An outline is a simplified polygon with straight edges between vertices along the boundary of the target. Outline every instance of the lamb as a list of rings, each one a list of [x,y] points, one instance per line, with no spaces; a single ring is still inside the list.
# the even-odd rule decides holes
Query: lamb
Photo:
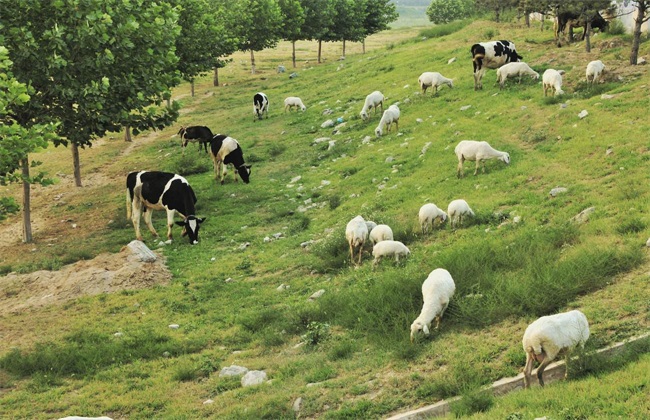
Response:
[[[468,215],[473,217],[475,214],[464,199],[458,199],[451,202],[448,206],[447,213],[450,219],[450,224],[452,228],[463,222],[463,218]]]
[[[298,97],[289,97],[285,98],[284,103],[285,107],[284,108],[286,114],[287,110],[291,111],[291,109],[295,107],[296,109],[300,108],[303,112],[306,110],[306,106],[303,104],[302,100]]]
[[[423,332],[425,335],[429,335],[431,322],[435,319],[436,323],[435,329],[438,329],[442,317],[448,306],[449,302],[455,291],[455,284],[453,279],[448,271],[442,268],[437,268],[431,272],[422,285],[423,305],[420,315],[415,319],[411,325],[411,332],[410,337],[412,343],[419,332]]]
[[[368,114],[369,110],[374,108],[374,111],[376,114],[377,106],[381,106],[382,115],[384,111],[383,105],[385,98],[383,94],[379,91],[375,91],[366,96],[364,104],[362,109],[360,115],[364,122],[370,118]]]
[[[552,69],[547,69],[542,76],[544,96],[547,97],[547,91],[550,89],[554,90],[554,95],[557,96],[565,93],[562,89],[562,76],[560,72],[556,70]]]
[[[362,216],[359,215],[349,221],[346,227],[346,236],[350,249],[351,262],[354,262],[354,252],[358,247],[358,260],[357,264],[361,264],[361,258],[364,244],[368,237],[368,229],[365,221]]]
[[[507,165],[509,165],[510,161],[509,153],[500,151],[493,148],[485,141],[464,140],[459,142],[454,151],[459,161],[457,169],[457,177],[461,177],[464,175],[463,170],[463,164],[465,160],[470,161],[476,161],[476,165],[474,175],[477,175],[479,167],[482,164],[483,173],[485,173],[485,160],[492,159],[497,159],[502,161]]]
[[[544,387],[543,374],[546,367],[559,355],[565,355],[567,361],[569,352],[579,345],[582,349],[590,336],[589,325],[586,317],[579,309],[567,312],[542,317],[530,324],[525,331],[522,342],[527,358],[524,370],[524,383],[526,388],[530,387],[531,381],[531,376],[534,360],[537,360],[540,364],[537,370],[537,375],[540,385]]]
[[[399,262],[400,255],[405,257],[410,255],[410,250],[402,243],[398,241],[390,240],[383,240],[374,245],[372,253],[374,257],[373,266],[377,265],[383,257],[395,256],[396,262]]]
[[[421,227],[423,235],[428,231],[429,227],[433,228],[433,224],[435,221],[435,219],[439,219],[443,224],[447,218],[447,213],[438,208],[435,204],[427,203],[422,206],[419,211],[419,220]]]
[[[586,72],[586,78],[587,82],[591,82],[593,84],[597,83],[601,74],[605,71],[605,67],[604,63],[600,60],[596,60],[591,62],[587,65]]]
[[[387,132],[389,132],[392,124],[394,123],[396,127],[396,130],[399,130],[398,122],[400,117],[400,111],[398,105],[391,105],[383,114],[378,126],[376,127],[375,131],[376,137],[381,137],[383,134],[383,130],[386,125],[387,129]]]
[[[365,222],[369,233],[370,232],[378,225],[373,221],[366,220]]]
[[[381,224],[376,226],[370,231],[369,238],[373,245],[373,246],[379,242],[387,240],[393,240],[393,234],[392,230],[389,226],[384,224]]]
[[[520,84],[522,76],[529,75],[535,80],[539,79],[539,74],[530,67],[527,63],[523,62],[511,62],[513,63],[508,63],[502,66],[497,69],[497,81],[500,85],[500,89],[504,88],[507,78],[512,77],[518,76]]]
[[[453,80],[443,76],[437,72],[423,72],[418,79],[419,84],[422,90],[422,94],[424,95],[428,87],[433,87],[434,92],[433,95],[437,95],[438,87],[443,85],[447,85],[451,88],[453,88]]]

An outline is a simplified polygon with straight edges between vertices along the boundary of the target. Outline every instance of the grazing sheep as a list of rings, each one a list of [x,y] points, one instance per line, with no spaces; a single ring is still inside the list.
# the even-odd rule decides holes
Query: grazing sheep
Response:
[[[428,336],[431,323],[435,318],[436,322],[435,329],[438,329],[442,317],[448,306],[449,302],[455,291],[455,284],[453,279],[448,271],[441,268],[437,268],[431,272],[422,285],[423,305],[420,315],[415,319],[411,325],[411,332],[410,337],[412,343],[417,334],[421,332]]]
[[[383,130],[386,125],[386,131],[389,132],[392,124],[394,123],[396,127],[396,130],[399,130],[398,122],[400,117],[400,111],[398,105],[391,105],[383,114],[378,126],[376,127],[375,132],[376,136],[380,138],[383,134]]]
[[[295,107],[297,111],[298,107],[299,108],[304,112],[306,110],[306,106],[303,104],[302,100],[298,97],[289,97],[285,98],[284,103],[285,107],[284,108],[286,114],[287,110],[291,111],[291,109]]]
[[[522,76],[528,75],[535,80],[539,79],[539,74],[530,67],[527,63],[523,62],[512,62],[504,65],[497,69],[497,81],[500,85],[500,89],[504,88],[506,80],[510,77],[518,76],[520,84]]]
[[[548,89],[554,90],[554,95],[557,96],[565,93],[562,89],[562,76],[560,72],[556,70],[552,69],[547,69],[543,74],[542,78],[544,95],[546,98]]]
[[[438,87],[443,85],[447,85],[451,88],[453,88],[453,80],[443,76],[437,72],[423,72],[418,79],[419,84],[422,90],[422,95],[426,94],[427,87],[433,87],[433,95],[437,95]]]
[[[442,224],[446,221],[447,217],[447,213],[438,208],[435,204],[427,203],[422,206],[419,211],[419,220],[423,234],[428,231],[429,227],[433,228],[433,224],[436,218],[440,220]]]
[[[393,240],[393,234],[392,230],[389,226],[384,224],[381,224],[376,226],[370,231],[369,238],[373,245],[373,246],[379,242],[387,240]]]
[[[461,199],[458,199],[451,202],[448,207],[447,213],[450,219],[450,224],[453,229],[458,223],[462,225],[463,219],[466,215],[472,216],[476,215],[474,213],[465,200]]]
[[[378,106],[380,106],[382,114],[384,113],[383,105],[385,98],[383,94],[379,91],[375,91],[366,96],[364,104],[362,109],[360,115],[363,121],[370,119],[368,112],[374,108],[375,115]]]
[[[390,240],[383,240],[374,245],[372,254],[374,257],[373,266],[377,265],[383,257],[395,256],[396,262],[399,262],[400,255],[405,257],[410,254],[410,250],[402,243],[398,241]]]
[[[587,65],[586,72],[586,78],[587,82],[591,82],[593,84],[597,83],[601,74],[605,71],[605,67],[604,63],[600,60],[596,60],[591,62]]]
[[[525,331],[522,342],[527,358],[524,370],[524,382],[527,389],[531,383],[531,376],[534,360],[537,360],[540,364],[537,370],[537,375],[540,385],[544,387],[543,374],[546,367],[559,355],[565,355],[567,362],[569,352],[579,345],[582,349],[590,334],[587,318],[583,313],[577,310],[542,317],[530,324]]]
[[[358,247],[358,260],[357,264],[360,264],[362,254],[363,246],[368,237],[368,229],[365,221],[362,216],[356,216],[346,225],[346,236],[350,249],[351,262],[354,262],[354,252]]]
[[[472,56],[474,75],[474,91],[482,89],[482,78],[488,69],[496,69],[510,62],[516,62],[524,58],[516,52],[515,43],[505,40],[485,42],[472,45],[470,49]]]
[[[378,225],[373,221],[366,220],[365,222],[369,233],[370,232]]]
[[[458,160],[457,177],[461,177],[464,175],[463,166],[464,161],[475,161],[476,163],[474,175],[477,175],[479,167],[482,163],[482,170],[485,174],[485,160],[492,159],[497,159],[503,161],[507,166],[510,162],[510,158],[509,153],[500,151],[493,148],[485,141],[464,140],[459,142],[454,150]]]

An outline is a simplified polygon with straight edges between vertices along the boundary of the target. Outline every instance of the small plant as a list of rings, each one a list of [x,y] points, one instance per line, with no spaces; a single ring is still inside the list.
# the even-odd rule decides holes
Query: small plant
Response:
[[[464,417],[475,413],[488,411],[494,403],[494,396],[489,392],[480,389],[478,390],[473,390],[463,395],[459,401],[452,405],[451,409],[456,417]]]
[[[484,39],[491,39],[495,38],[498,34],[498,33],[499,32],[492,28],[489,29],[484,32]]]
[[[341,203],[341,199],[340,196],[336,195],[331,195],[328,200],[329,208],[330,210],[334,210],[339,207]]]
[[[312,321],[308,324],[307,328],[307,332],[301,336],[302,340],[306,342],[309,346],[315,346],[317,345],[329,337],[330,333],[330,326],[328,323],[324,323]]]
[[[328,353],[328,357],[331,361],[350,358],[354,352],[355,348],[351,341],[345,341],[337,343]]]
[[[8,214],[13,214],[17,213],[20,209],[20,207],[15,201],[12,197],[0,197],[0,220],[4,220]]]

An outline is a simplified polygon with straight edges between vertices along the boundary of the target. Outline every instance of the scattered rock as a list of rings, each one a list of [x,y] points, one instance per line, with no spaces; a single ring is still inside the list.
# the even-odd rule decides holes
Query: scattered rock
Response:
[[[250,371],[246,368],[241,366],[233,365],[229,366],[231,367],[222,368],[222,369],[219,374],[219,377],[240,376],[245,374]]]
[[[608,94],[602,94],[601,97],[601,99],[610,99],[614,98],[614,95]]]
[[[230,278],[225,279],[224,282],[226,283],[230,283],[234,282],[234,279],[233,279],[229,277]]]
[[[650,247],[650,238],[649,238],[646,243],[646,246],[649,247]]]
[[[285,284],[282,284],[275,289],[278,291],[282,291],[286,290],[290,288],[290,286]]]
[[[305,248],[314,243],[314,241],[312,240],[308,240],[310,241],[303,242],[299,245],[303,248]]]
[[[612,154],[613,154],[613,150],[611,147],[607,149],[606,152],[606,156],[608,156]]]
[[[293,183],[299,182],[297,181],[301,180],[301,176],[297,176],[293,178],[292,178],[290,182],[290,183],[294,184]]]
[[[568,107],[568,104],[567,103],[563,103],[561,104],[560,105],[560,109],[564,109]]]
[[[205,401],[204,400],[203,405],[207,405],[215,403],[214,402],[214,400],[210,399],[209,399]]]
[[[174,330],[179,328],[179,325],[177,324],[171,324],[168,326],[170,329],[174,329]]]
[[[643,57],[641,57],[637,59],[637,65],[645,65],[647,62],[645,58]]]
[[[333,112],[333,110],[328,108],[326,109],[322,112],[322,115],[331,115]]]
[[[589,113],[585,110],[582,110],[578,115],[578,116],[580,119],[584,119],[588,114]]]
[[[423,119],[419,118],[417,118],[416,121],[418,123],[422,123],[423,121]]]
[[[267,380],[267,375],[265,371],[249,371],[241,378],[241,385],[244,387],[252,386],[261,384]]]
[[[279,65],[277,69],[277,73],[283,73],[287,70],[286,69],[283,65]]]
[[[589,220],[590,215],[595,211],[595,207],[590,207],[582,211],[571,219],[573,222],[580,223],[584,223]]]
[[[391,163],[395,160],[393,156],[390,156],[385,159],[385,163]]]
[[[452,57],[454,58],[449,59],[447,63],[448,64],[454,63],[456,61],[456,57]]]
[[[133,240],[126,247],[137,257],[139,261],[144,262],[154,262],[157,260],[157,256],[146,246],[146,244],[141,241]]]
[[[315,300],[321,297],[325,292],[325,290],[323,289],[321,289],[311,295],[308,299],[309,300]]]
[[[239,250],[243,250],[247,248],[247,247],[251,245],[250,244],[251,243],[247,242],[244,243],[239,246]]]
[[[294,72],[290,74],[289,77],[291,79],[298,77],[298,74],[295,72]]]
[[[332,139],[328,137],[321,137],[316,139],[312,142],[315,144],[318,144],[324,142],[328,142]]]
[[[370,143],[372,138],[369,136],[365,136],[362,140],[362,144],[368,144]]]
[[[292,408],[294,412],[298,412],[301,410],[303,401],[302,397],[299,397],[295,399],[292,405]]]
[[[463,106],[459,109],[462,111],[463,111],[467,110],[471,108],[471,105],[465,105],[467,106]]]
[[[118,338],[123,336],[123,333],[121,332],[117,332],[113,334],[115,336],[113,337],[118,337]]]
[[[564,193],[568,191],[568,189],[564,187],[556,187],[551,190],[550,193],[551,196],[554,197],[561,193]]]
[[[328,119],[330,120],[327,120],[321,124],[321,128],[327,128],[334,127],[335,124],[333,120],[332,119]]]

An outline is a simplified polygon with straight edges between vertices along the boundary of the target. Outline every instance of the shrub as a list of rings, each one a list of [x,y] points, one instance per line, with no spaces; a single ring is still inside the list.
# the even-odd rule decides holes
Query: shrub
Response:
[[[17,213],[20,209],[20,207],[12,197],[0,197],[0,221],[4,220],[8,214],[13,214]]]
[[[328,338],[330,334],[330,326],[328,323],[324,323],[313,321],[307,325],[307,332],[300,337],[310,346],[315,346],[322,342]]]

